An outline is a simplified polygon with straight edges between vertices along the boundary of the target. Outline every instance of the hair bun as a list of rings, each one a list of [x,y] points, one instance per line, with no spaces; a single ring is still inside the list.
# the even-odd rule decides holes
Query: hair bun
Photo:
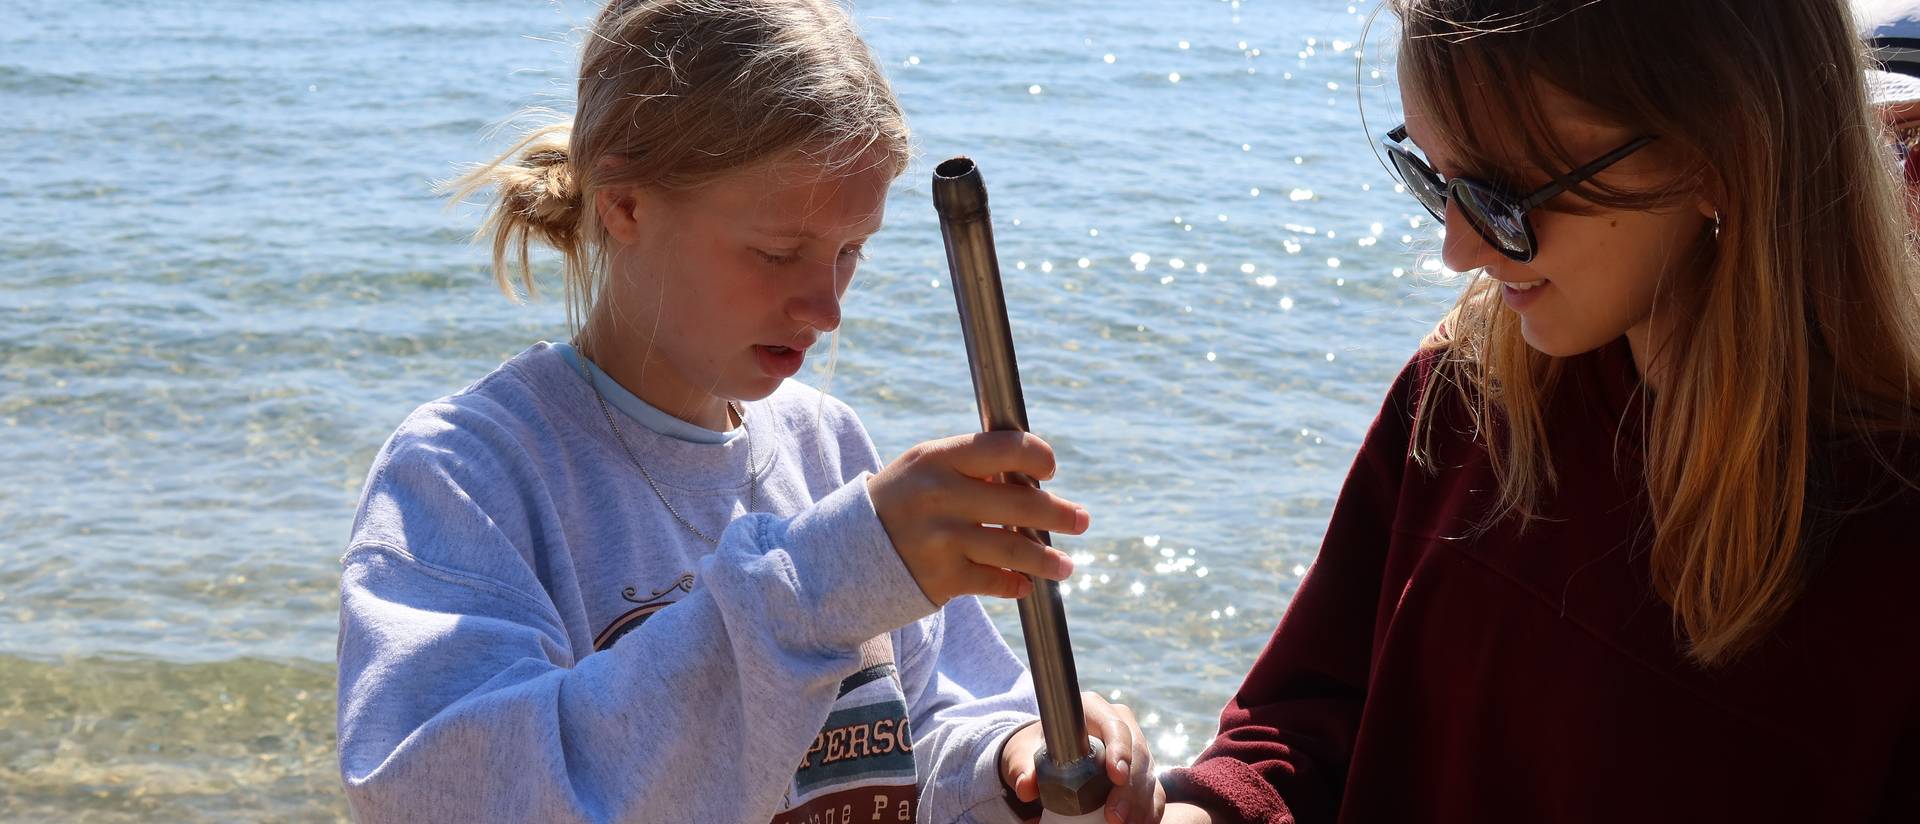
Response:
[[[524,149],[519,159],[510,169],[503,169],[501,184],[505,201],[510,209],[544,240],[557,248],[566,248],[578,231],[581,199],[567,145],[568,134],[561,132],[543,135]]]

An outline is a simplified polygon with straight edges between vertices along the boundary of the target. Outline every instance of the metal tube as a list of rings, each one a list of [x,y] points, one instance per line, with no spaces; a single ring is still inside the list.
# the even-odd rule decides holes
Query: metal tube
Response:
[[[984,431],[1028,430],[1025,405],[1004,300],[983,179],[972,159],[957,157],[941,163],[933,174],[933,199],[938,213],[976,396]],[[1107,778],[1099,767],[1097,743],[1088,739],[1069,632],[1057,583],[1030,575],[1033,591],[1017,603],[1038,702],[1045,745],[1042,763],[1036,765],[1042,784],[1042,804],[1053,812],[1077,814],[1099,809],[1106,796]],[[1052,545],[1047,532],[1021,528],[1017,531],[1042,545]],[[1003,480],[1039,488],[1037,480],[1010,472]]]

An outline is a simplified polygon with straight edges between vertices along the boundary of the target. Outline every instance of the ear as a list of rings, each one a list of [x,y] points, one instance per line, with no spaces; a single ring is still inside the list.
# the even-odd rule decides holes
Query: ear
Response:
[[[1715,220],[1719,215],[1719,211],[1716,205],[1708,198],[1702,197],[1697,202],[1696,207],[1701,215],[1709,221]]]
[[[639,241],[644,218],[642,211],[643,198],[634,186],[608,186],[596,193],[595,208],[598,219],[610,237],[620,245],[632,245]]]
[[[1704,171],[1700,185],[1696,207],[1700,214],[1711,223],[1721,212],[1717,204],[1726,200],[1725,189],[1721,178],[1717,171],[1708,166]]]

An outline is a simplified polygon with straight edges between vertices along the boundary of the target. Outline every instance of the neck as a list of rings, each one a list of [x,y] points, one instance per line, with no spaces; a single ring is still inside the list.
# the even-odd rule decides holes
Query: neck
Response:
[[[650,344],[634,342],[619,333],[618,324],[596,311],[574,341],[581,354],[621,386],[648,404],[677,418],[707,429],[725,432],[739,424],[727,400],[696,388],[669,363],[656,355]]]
[[[1658,393],[1665,383],[1665,364],[1668,359],[1658,356],[1667,341],[1667,335],[1664,329],[1656,327],[1651,318],[1629,329],[1626,333],[1633,362],[1642,382],[1651,393]]]
[[[1643,384],[1650,393],[1657,394],[1671,380],[1670,371],[1675,358],[1669,351],[1682,318],[1699,306],[1713,270],[1717,239],[1707,237],[1685,267],[1669,271],[1663,278],[1656,295],[1655,306],[1649,315],[1627,330],[1626,334],[1635,367]]]

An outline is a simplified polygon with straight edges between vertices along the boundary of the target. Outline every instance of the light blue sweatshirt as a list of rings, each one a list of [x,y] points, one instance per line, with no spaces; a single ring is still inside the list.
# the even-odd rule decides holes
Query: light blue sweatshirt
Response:
[[[589,384],[562,348],[540,343],[458,394],[421,406],[400,427],[374,461],[343,562],[339,670],[339,749],[352,812],[362,821],[733,822],[1015,822],[997,772],[1003,740],[1035,714],[1030,680],[974,598],[959,598],[936,610],[908,574],[878,520],[865,484],[879,457],[854,414],[843,404],[791,380],[766,400],[745,405],[746,428],[707,436],[656,432],[637,398],[608,393],[621,434],[679,514],[721,543],[717,549],[677,522],[619,446]],[[759,474],[756,512],[745,513],[749,459]]]

